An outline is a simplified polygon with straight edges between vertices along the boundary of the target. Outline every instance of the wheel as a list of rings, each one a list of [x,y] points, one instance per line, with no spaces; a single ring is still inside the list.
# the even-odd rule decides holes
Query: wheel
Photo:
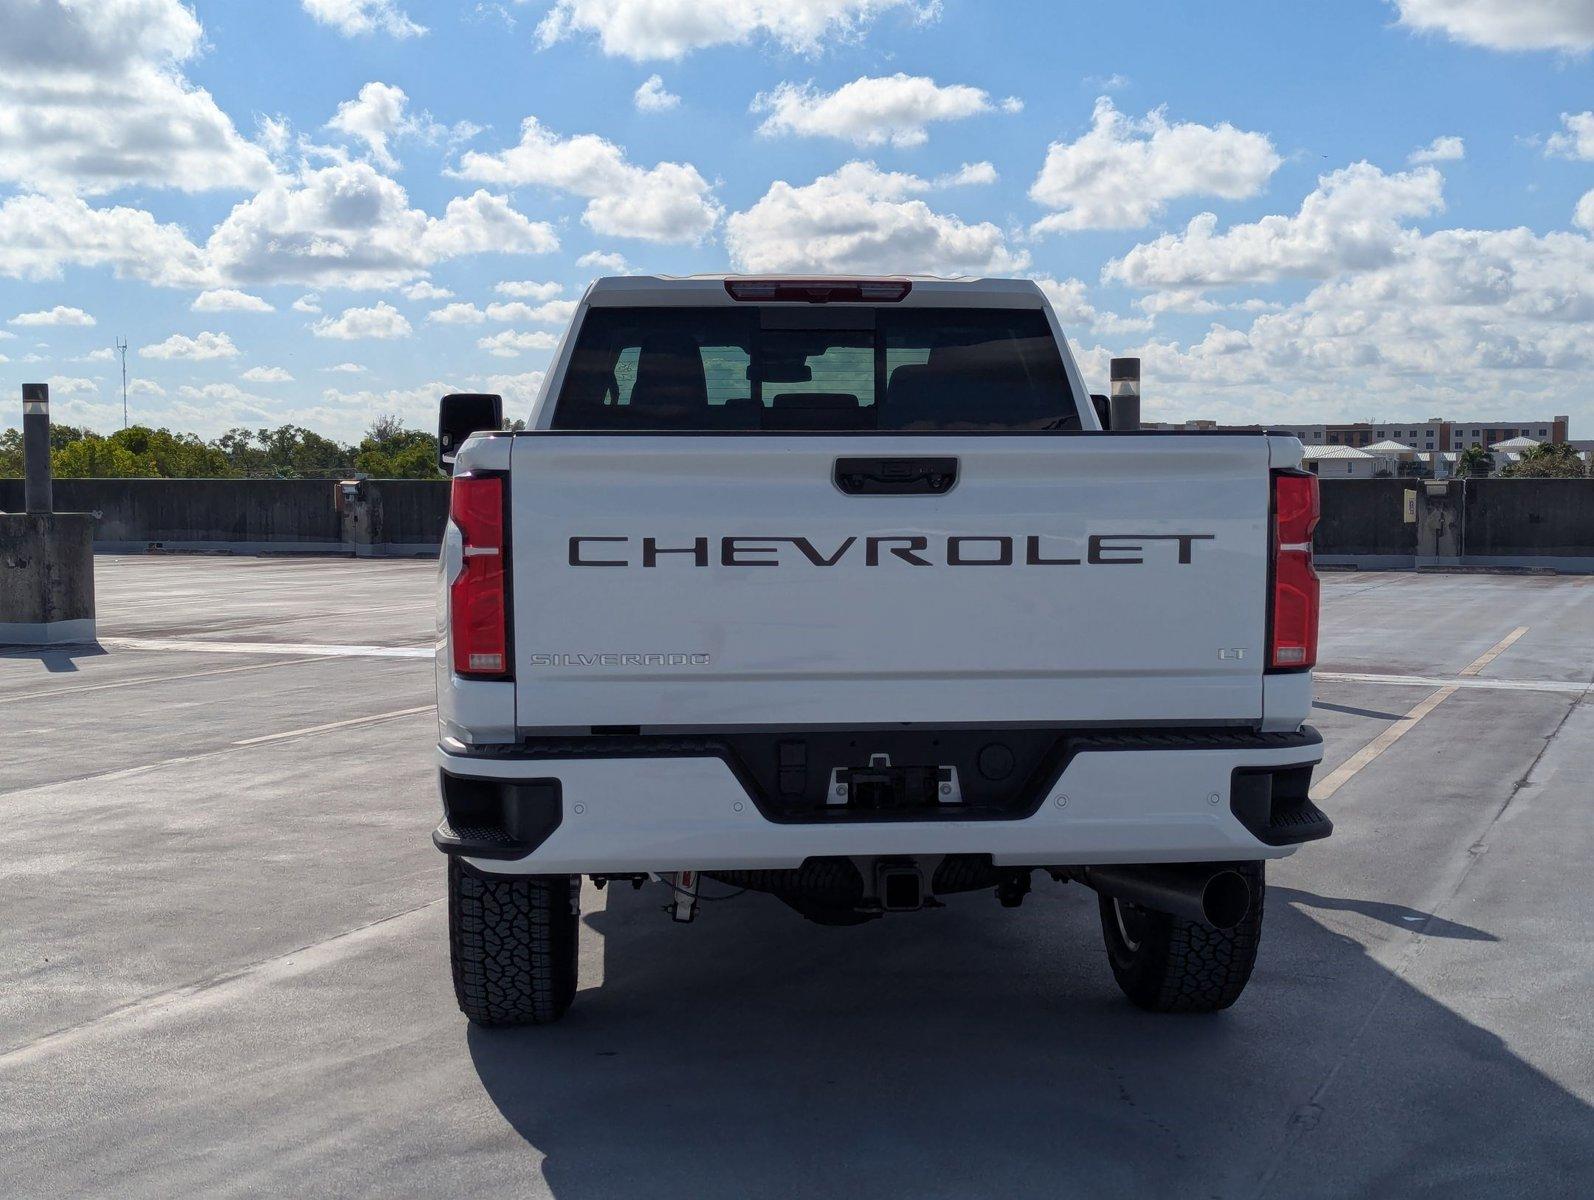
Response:
[[[479,875],[451,857],[448,868],[451,965],[458,1007],[475,1023],[489,1026],[550,1023],[564,1016],[576,991],[579,918],[579,876],[500,877]]]
[[[1229,1007],[1238,999],[1252,974],[1260,938],[1265,887],[1263,862],[1233,864],[1251,886],[1251,905],[1244,919],[1231,930],[1216,930],[1202,923],[1150,910],[1105,896],[1098,897],[1103,934],[1113,975],[1126,997],[1144,1009],[1160,1012],[1215,1012]]]

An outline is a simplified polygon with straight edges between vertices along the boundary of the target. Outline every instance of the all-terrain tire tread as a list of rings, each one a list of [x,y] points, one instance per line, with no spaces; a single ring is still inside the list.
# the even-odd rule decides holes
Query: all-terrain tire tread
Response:
[[[1244,920],[1232,930],[1220,931],[1198,922],[1156,913],[1138,950],[1129,955],[1119,939],[1111,900],[1101,897],[1101,917],[1113,973],[1122,990],[1137,1005],[1156,1012],[1215,1012],[1229,1007],[1240,997],[1252,974],[1260,942],[1265,893],[1264,865],[1260,862],[1233,864],[1251,886],[1251,907]]]
[[[579,919],[577,881],[569,876],[490,877],[474,873],[452,858],[448,867],[451,964],[458,1006],[473,1022],[483,1025],[546,1024],[560,1019],[568,1008],[576,991]]]

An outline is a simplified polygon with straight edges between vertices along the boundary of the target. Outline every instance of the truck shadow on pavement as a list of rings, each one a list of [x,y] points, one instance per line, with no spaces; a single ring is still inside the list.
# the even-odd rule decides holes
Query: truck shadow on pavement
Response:
[[[556,1197],[1027,1196],[1272,1196],[1574,1194],[1594,1176],[1594,1110],[1511,1052],[1501,1040],[1425,995],[1302,907],[1365,913],[1386,924],[1369,934],[1394,962],[1414,936],[1404,910],[1272,888],[1258,973],[1236,1007],[1218,1016],[1159,1016],[1135,1010],[1117,992],[1102,952],[1094,898],[1081,888],[1040,885],[1020,912],[1003,911],[986,896],[959,897],[948,908],[844,930],[814,927],[763,895],[708,906],[693,927],[671,925],[661,913],[664,889],[611,889],[605,910],[587,916],[582,992],[564,1022],[542,1030],[468,1030],[469,1053],[487,1093],[513,1128],[542,1155],[545,1184]],[[1443,923],[1424,952],[1466,955],[1480,974],[1483,932]]]

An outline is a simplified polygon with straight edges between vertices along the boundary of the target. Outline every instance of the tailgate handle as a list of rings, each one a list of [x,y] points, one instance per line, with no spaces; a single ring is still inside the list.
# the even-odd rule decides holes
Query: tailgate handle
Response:
[[[885,458],[843,457],[835,461],[833,481],[843,493],[849,495],[941,495],[949,491],[957,481],[958,459],[953,457]]]

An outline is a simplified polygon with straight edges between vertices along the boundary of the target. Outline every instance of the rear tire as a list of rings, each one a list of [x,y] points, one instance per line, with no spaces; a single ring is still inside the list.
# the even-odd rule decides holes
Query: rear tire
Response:
[[[1145,909],[1102,895],[1098,897],[1103,934],[1113,975],[1124,994],[1138,1006],[1154,1012],[1217,1012],[1236,1002],[1252,974],[1260,939],[1265,887],[1263,862],[1233,863],[1251,886],[1251,905],[1244,919],[1231,930],[1217,930],[1199,922]]]
[[[479,875],[450,857],[448,871],[451,963],[457,1001],[462,1012],[476,1024],[490,1026],[551,1023],[563,1016],[574,998],[577,979],[580,877],[564,875],[512,877]]]

